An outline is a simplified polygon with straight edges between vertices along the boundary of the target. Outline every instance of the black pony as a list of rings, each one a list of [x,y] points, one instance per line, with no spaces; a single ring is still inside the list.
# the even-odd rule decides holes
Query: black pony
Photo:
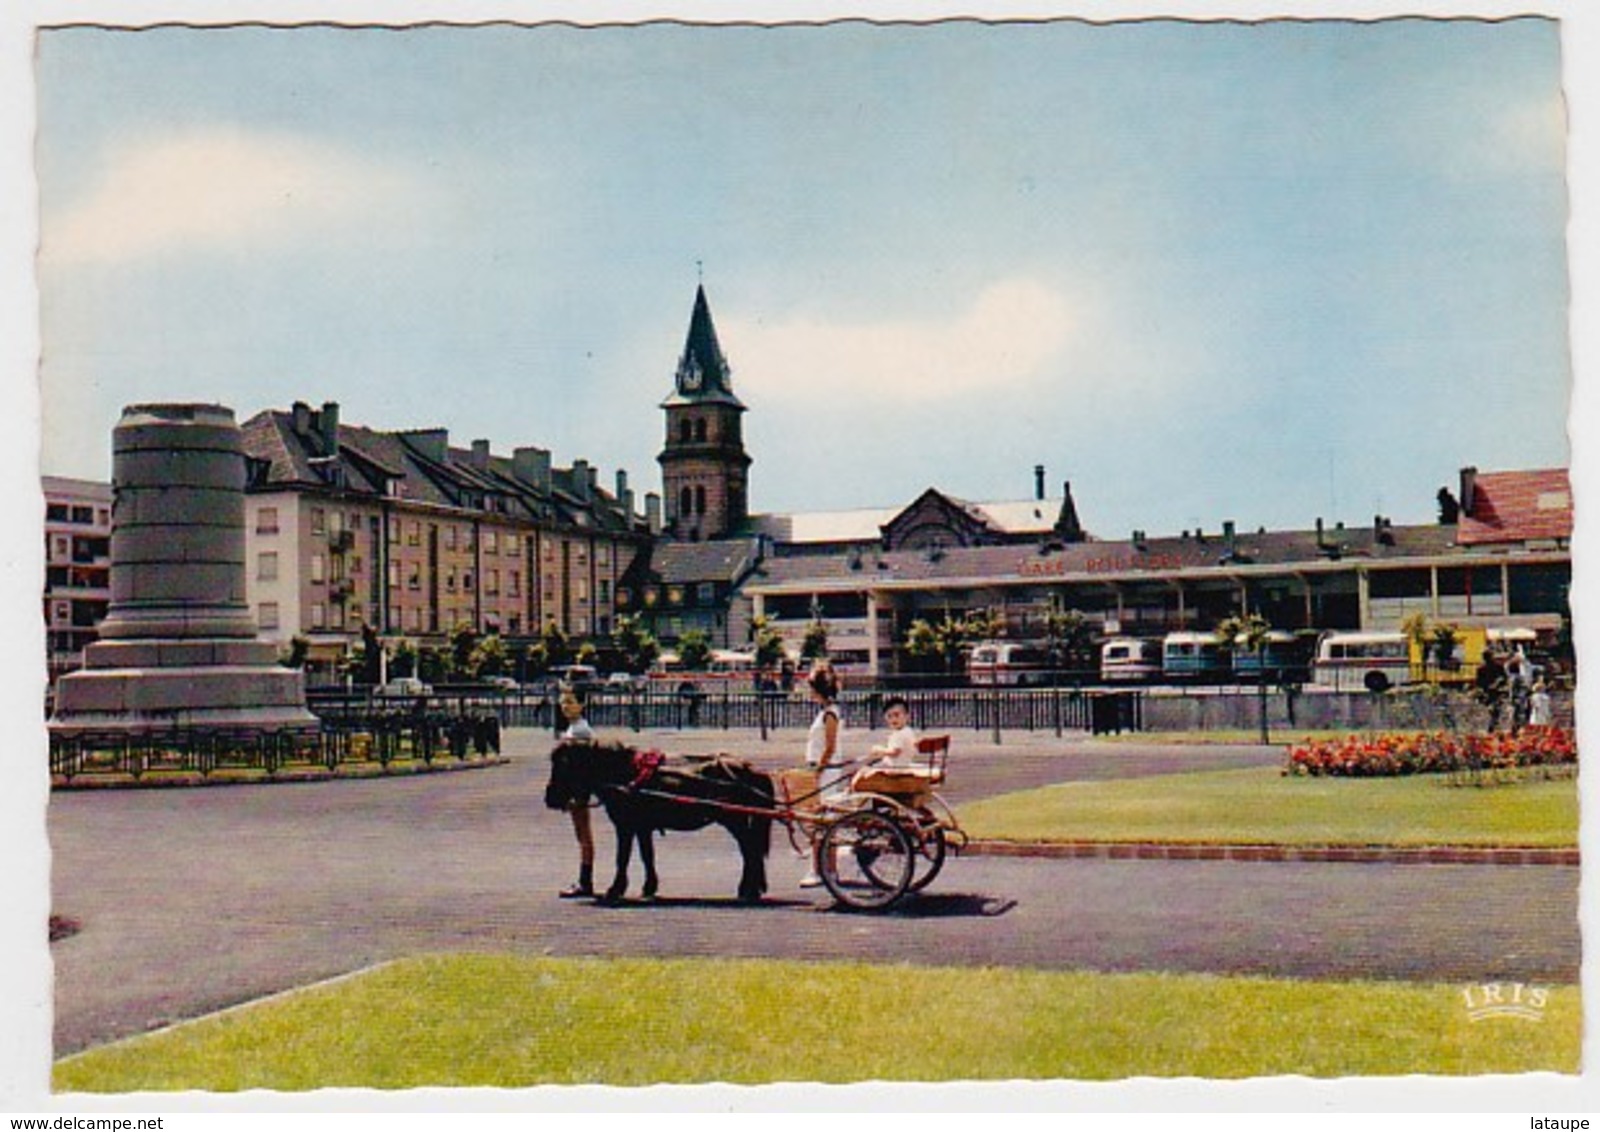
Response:
[[[598,797],[617,832],[616,874],[602,900],[618,902],[626,892],[633,841],[637,840],[646,875],[641,895],[652,899],[660,886],[654,859],[653,835],[656,830],[696,830],[715,823],[727,829],[739,844],[744,863],[737,897],[744,902],[757,902],[767,889],[765,861],[769,851],[775,794],[772,777],[741,761],[720,757],[692,761],[688,766],[663,766],[659,753],[638,751],[625,745],[569,741],[558,744],[552,753],[552,774],[545,792],[546,805],[557,810]]]

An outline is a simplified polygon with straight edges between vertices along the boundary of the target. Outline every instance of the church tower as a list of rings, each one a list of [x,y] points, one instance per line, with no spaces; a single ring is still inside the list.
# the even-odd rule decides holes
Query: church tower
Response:
[[[747,479],[751,459],[743,447],[741,421],[745,408],[731,389],[731,371],[719,345],[703,286],[698,287],[686,344],[677,366],[673,391],[662,404],[666,428],[665,444],[658,458],[662,471],[666,528],[676,540],[696,541],[722,538],[736,532],[748,516]]]

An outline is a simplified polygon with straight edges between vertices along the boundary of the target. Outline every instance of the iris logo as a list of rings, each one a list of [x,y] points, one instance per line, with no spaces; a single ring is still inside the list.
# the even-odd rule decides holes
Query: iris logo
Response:
[[[1510,1017],[1533,1021],[1542,1021],[1549,993],[1548,988],[1516,982],[1474,984],[1463,988],[1462,993],[1469,1021],[1476,1023],[1492,1018]]]

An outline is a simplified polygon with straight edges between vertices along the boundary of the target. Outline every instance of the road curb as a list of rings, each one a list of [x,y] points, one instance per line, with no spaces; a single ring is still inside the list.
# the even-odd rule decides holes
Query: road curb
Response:
[[[1375,846],[1306,846],[1108,842],[1023,842],[992,840],[973,840],[962,850],[965,855],[1064,859],[1141,860],[1215,860],[1261,862],[1317,862],[1404,864],[1537,865],[1579,866],[1581,852],[1575,848],[1443,846],[1417,847]]]
[[[504,765],[511,761],[508,755],[475,756],[462,760],[440,758],[431,763],[394,762],[386,766],[378,762],[346,763],[336,770],[297,764],[269,775],[263,772],[249,776],[222,774],[215,777],[194,772],[173,773],[157,771],[136,777],[125,773],[97,772],[91,775],[52,775],[51,790],[58,792],[157,789],[182,789],[239,786],[282,785],[381,779],[397,779],[432,774],[451,773]]]

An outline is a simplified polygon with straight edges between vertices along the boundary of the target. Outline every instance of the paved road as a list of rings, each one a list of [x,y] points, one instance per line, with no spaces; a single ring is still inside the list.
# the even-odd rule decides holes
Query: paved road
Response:
[[[503,950],[562,955],[739,955],[1096,969],[1250,973],[1313,978],[1575,981],[1578,975],[1577,868],[1556,867],[957,859],[928,892],[891,915],[834,913],[824,893],[796,887],[804,864],[776,837],[770,901],[754,909],[734,903],[738,853],[721,830],[669,835],[658,851],[665,900],[613,909],[553,898],[572,875],[576,853],[565,816],[542,807],[546,735],[518,731],[508,736],[509,764],[473,771],[394,780],[196,789],[57,793],[50,807],[55,911],[80,921],[81,932],[54,945],[58,1053],[64,1053],[402,955],[424,951]],[[1045,736],[993,744],[958,735],[950,793],[955,802],[1039,783],[1276,761],[1272,750],[1091,743]],[[727,748],[778,766],[804,743],[791,733],[766,745],[705,733],[640,737],[675,753]],[[602,859],[610,854],[610,829],[600,822]]]

